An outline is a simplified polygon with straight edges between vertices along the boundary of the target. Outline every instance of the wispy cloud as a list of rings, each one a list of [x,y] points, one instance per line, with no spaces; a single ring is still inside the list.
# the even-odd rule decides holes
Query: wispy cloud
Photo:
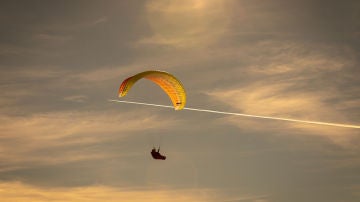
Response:
[[[96,24],[104,23],[108,21],[108,17],[107,16],[103,16],[105,17],[102,17],[98,19],[97,19],[91,23],[94,25],[98,25]]]
[[[326,127],[230,116],[169,110],[125,105],[114,105],[106,100],[116,97],[116,92],[122,80],[136,73],[151,69],[159,69],[173,73],[182,81],[188,94],[187,107],[320,121],[359,124],[360,110],[358,20],[359,4],[355,1],[328,1],[325,5],[320,1],[256,0],[249,1],[187,0],[143,1],[124,1],[90,2],[70,4],[58,3],[26,3],[22,6],[9,2],[0,7],[2,29],[0,40],[0,91],[0,180],[0,198],[5,201],[204,201],[211,202],[226,201],[257,202],[314,200],[313,195],[319,201],[357,201],[360,196],[357,184],[360,139],[358,130]],[[126,99],[159,104],[168,104],[169,100],[158,86],[145,83],[138,83]],[[167,134],[161,145],[168,161],[152,161],[148,151],[152,136]]]
[[[44,33],[42,33],[35,36],[35,38],[39,40],[42,40],[48,43],[54,43],[61,44],[73,39],[74,38],[70,35],[60,35]]]
[[[191,0],[181,1],[177,0],[175,1],[168,1],[164,2],[154,1],[149,1],[146,6],[147,10],[147,17],[153,33],[151,37],[144,38],[139,41],[139,44],[160,45],[167,45],[181,48],[202,46],[210,43],[222,34],[224,33],[229,22],[229,16],[225,15],[227,6],[224,2],[214,1],[203,1]]]
[[[77,74],[69,75],[71,80],[72,79],[76,81],[84,83],[95,82],[101,82],[110,80],[117,79],[121,82],[123,78],[129,75],[131,75],[138,71],[141,71],[141,69],[144,69],[145,64],[139,65],[141,64],[137,64],[135,65],[120,66],[108,67],[101,67],[90,71],[78,73]]]
[[[27,117],[22,117],[0,116],[1,123],[0,128],[2,132],[0,136],[1,141],[0,144],[1,152],[0,159],[2,170],[8,170],[14,167],[22,167],[43,165],[50,164],[56,164],[80,160],[112,156],[111,152],[104,150],[95,153],[89,153],[85,148],[91,145],[95,145],[105,141],[124,138],[137,131],[148,130],[166,127],[176,122],[168,118],[166,122],[155,115],[144,115],[140,116],[141,112],[136,115],[133,113],[117,113],[109,111],[101,113],[97,112],[82,112],[71,111],[67,112],[60,112],[41,114],[37,114]],[[65,153],[62,149],[67,148]],[[52,155],[48,155],[49,151]]]
[[[64,100],[74,102],[83,103],[87,98],[87,96],[83,95],[74,95],[70,96],[64,97]]]
[[[240,79],[240,83],[234,82],[227,87],[220,88],[206,92],[211,98],[220,101],[243,113],[258,115],[267,115],[317,121],[357,124],[358,120],[354,119],[358,115],[352,111],[359,105],[358,99],[353,93],[357,88],[346,83],[348,81],[337,82],[338,77],[348,77],[349,82],[357,79],[351,74],[357,61],[353,56],[353,51],[344,49],[350,53],[346,55],[336,55],[337,50],[323,45],[311,50],[312,45],[301,45],[296,43],[288,44],[277,44],[277,41],[260,42],[258,47],[248,47],[249,53],[240,53],[239,57],[251,56],[253,51],[260,50],[269,52],[266,56],[261,58],[253,57],[246,57],[256,65],[245,66],[237,70],[239,74],[232,72],[231,77],[236,77]],[[329,138],[336,143],[347,145],[351,145],[351,141],[356,138],[357,130],[338,129],[300,124],[293,124],[281,123],[304,133],[318,135]],[[235,118],[227,118],[228,121],[237,125],[241,125],[241,121]],[[275,128],[280,129],[277,125],[267,125],[266,128]],[[324,75],[329,79],[323,79]],[[249,81],[249,77],[254,79]],[[249,119],[248,124],[252,122]]]
[[[33,186],[17,181],[12,181],[10,182],[0,182],[0,194],[3,200],[11,202],[23,202],[27,201],[40,202],[64,201],[73,202],[93,202],[106,201],[110,202],[115,201],[128,201],[135,202],[150,201],[162,202],[168,201],[181,202],[185,201],[194,202],[213,202],[218,201],[222,202],[243,201],[263,202],[268,201],[265,196],[252,196],[248,195],[236,197],[230,197],[224,196],[214,189],[169,189],[165,187],[158,189],[145,188],[131,189],[123,189],[107,186],[99,185],[71,188],[50,188]]]
[[[327,99],[331,99],[332,93],[326,93],[322,94],[309,92],[301,92],[291,93],[292,85],[286,84],[266,84],[262,83],[250,85],[242,88],[227,90],[221,90],[212,92],[208,94],[211,98],[216,99],[232,107],[233,109],[243,113],[265,116],[274,116],[314,121],[334,122],[339,123],[345,123],[349,122],[346,113],[342,113],[326,102]],[[299,124],[274,121],[244,120],[237,117],[227,117],[226,120],[242,128],[248,128],[251,124],[253,129],[260,130],[266,128],[266,130],[273,129],[283,131],[287,128],[295,128],[298,134],[311,135],[317,135],[329,138],[336,143],[347,145],[351,144],[352,139],[357,137],[357,129],[347,129],[324,126],[317,126],[305,124]],[[356,123],[356,119],[349,123]],[[301,134],[299,131],[303,131]]]

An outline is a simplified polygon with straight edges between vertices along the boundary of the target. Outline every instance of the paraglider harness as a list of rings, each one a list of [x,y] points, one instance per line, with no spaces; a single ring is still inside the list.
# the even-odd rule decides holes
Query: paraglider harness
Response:
[[[157,151],[156,150],[154,146],[151,152],[152,157],[157,160],[165,160],[166,158],[166,156],[161,155],[160,152],[160,145]]]

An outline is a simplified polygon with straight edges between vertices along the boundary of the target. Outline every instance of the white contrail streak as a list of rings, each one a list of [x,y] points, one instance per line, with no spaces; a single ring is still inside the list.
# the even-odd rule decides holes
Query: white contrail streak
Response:
[[[239,113],[226,112],[220,111],[203,109],[191,108],[186,107],[182,110],[187,110],[204,112],[221,114],[248,117],[266,119],[277,120],[293,122],[311,124],[323,125],[330,126],[340,127],[351,128],[355,128],[359,129],[360,125],[354,125],[335,123],[323,122],[315,121],[311,121],[295,119],[285,118],[280,117],[264,116],[247,114]],[[175,108],[172,106],[155,104],[138,102],[129,101],[115,100],[108,100],[111,102],[115,102],[132,104],[143,105],[159,107],[168,108]]]

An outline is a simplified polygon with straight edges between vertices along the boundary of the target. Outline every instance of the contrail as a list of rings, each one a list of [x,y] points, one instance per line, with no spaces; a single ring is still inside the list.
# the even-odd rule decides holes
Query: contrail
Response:
[[[247,114],[239,113],[228,112],[212,110],[203,109],[191,108],[186,107],[182,109],[184,110],[197,111],[204,112],[221,114],[248,117],[264,119],[278,120],[283,121],[295,122],[300,123],[313,124],[331,126],[340,127],[351,128],[355,128],[359,129],[360,125],[353,125],[337,123],[322,122],[316,121],[311,121],[295,119],[285,118],[280,117],[264,116]],[[159,107],[168,108],[175,108],[172,106],[155,104],[138,102],[129,101],[115,100],[108,100],[111,102],[115,102],[132,104],[143,105]]]

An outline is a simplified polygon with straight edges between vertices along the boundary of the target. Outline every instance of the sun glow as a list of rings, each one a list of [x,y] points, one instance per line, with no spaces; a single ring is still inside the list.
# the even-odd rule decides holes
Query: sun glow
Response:
[[[224,2],[212,0],[205,1],[201,0],[175,0],[171,1],[150,1],[147,5],[147,11],[148,21],[153,33],[152,37],[143,39],[140,43],[151,43],[175,46],[178,47],[185,47],[203,45],[210,43],[224,33],[230,20],[229,15],[225,15],[226,9]]]

